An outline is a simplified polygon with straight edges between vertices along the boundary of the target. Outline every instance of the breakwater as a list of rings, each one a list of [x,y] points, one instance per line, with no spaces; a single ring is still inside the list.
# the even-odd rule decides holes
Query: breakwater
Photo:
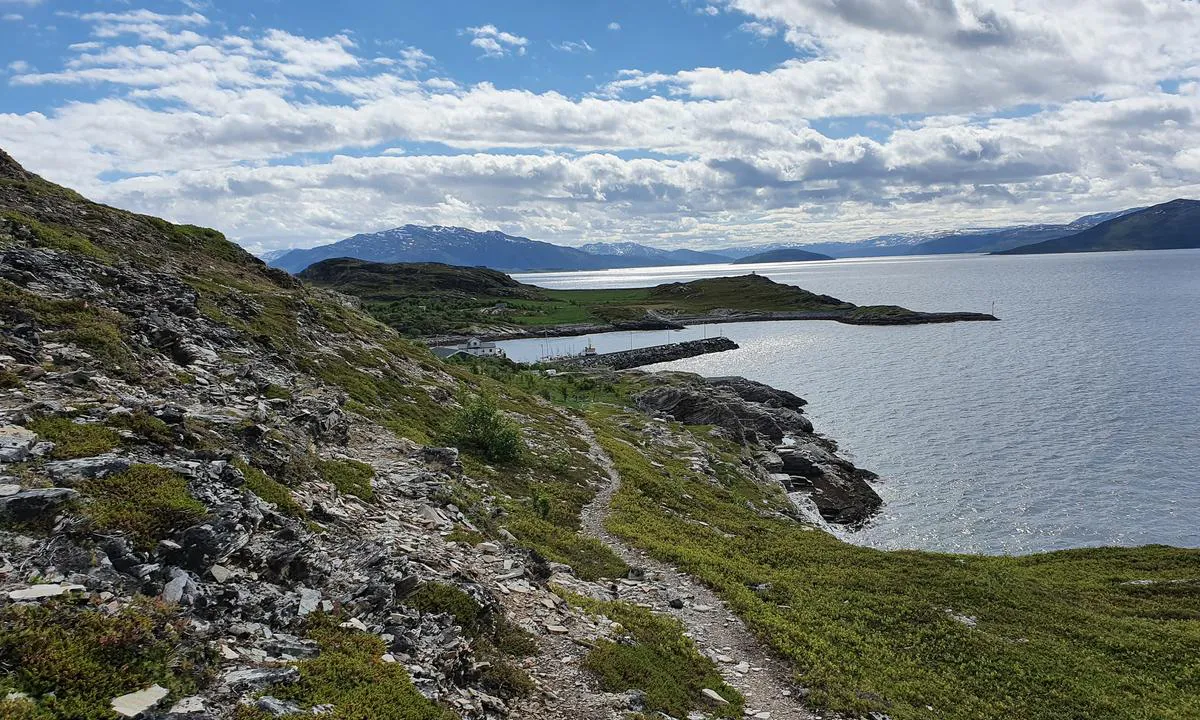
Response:
[[[563,367],[582,368],[594,368],[603,367],[619,370],[689,358],[701,355],[738,349],[738,344],[726,337],[717,337],[635,349],[589,356],[580,356],[556,360],[553,364]]]

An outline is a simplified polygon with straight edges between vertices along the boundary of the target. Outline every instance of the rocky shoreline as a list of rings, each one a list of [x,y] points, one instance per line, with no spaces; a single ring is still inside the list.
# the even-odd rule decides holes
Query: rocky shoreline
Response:
[[[436,346],[459,344],[471,337],[489,341],[569,337],[623,331],[679,330],[698,325],[787,321],[830,321],[853,325],[895,326],[935,324],[962,322],[999,322],[999,317],[985,313],[961,312],[908,312],[901,314],[877,314],[836,311],[780,311],[776,312],[718,312],[699,315],[675,316],[670,317],[658,316],[606,324],[572,324],[530,328],[507,327],[503,329],[482,328],[474,335],[442,335],[423,338],[427,345]]]

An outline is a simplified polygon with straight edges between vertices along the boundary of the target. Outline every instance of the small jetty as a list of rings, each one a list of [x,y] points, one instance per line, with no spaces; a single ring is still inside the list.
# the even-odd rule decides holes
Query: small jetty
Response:
[[[608,353],[598,353],[594,351],[578,355],[556,358],[548,363],[565,368],[598,368],[602,367],[620,370],[738,349],[738,344],[726,337],[710,338],[634,349]]]

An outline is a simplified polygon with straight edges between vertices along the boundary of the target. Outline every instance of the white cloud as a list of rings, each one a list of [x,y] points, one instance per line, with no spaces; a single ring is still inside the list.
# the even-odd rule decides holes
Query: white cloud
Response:
[[[481,26],[467,28],[464,32],[472,37],[470,44],[484,51],[484,57],[499,58],[514,52],[518,55],[525,55],[528,42],[527,38],[499,30],[496,26],[488,24]]]
[[[42,0],[0,0],[0,5],[8,4],[13,5],[22,5],[32,7],[41,4]]]
[[[551,46],[556,50],[569,53],[592,53],[596,50],[585,40],[578,41],[566,41],[559,43],[551,43]]]
[[[27,73],[33,69],[31,65],[28,62],[21,60],[11,62],[6,66],[8,71],[16,74]]]
[[[607,24],[607,29],[611,31],[617,31],[621,30],[622,26],[619,22],[614,21]]]
[[[683,245],[858,238],[882,232],[1067,219],[1079,214],[1200,194],[1200,6],[1162,0],[996,1],[988,14],[963,0],[835,3],[813,0],[731,0],[722,6],[748,23],[775,30],[798,49],[796,58],[761,72],[702,67],[667,73],[629,68],[593,95],[573,96],[440,78],[432,57],[416,48],[367,53],[346,34],[310,38],[274,29],[229,34],[200,14],[168,15],[140,12],[80,14],[93,39],[67,48],[65,63],[47,72],[10,66],[12,85],[57,85],[64,99],[85,83],[96,99],[62,102],[48,111],[0,114],[0,144],[35,171],[111,203],[221,228],[256,249],[295,243],[311,244],[402,222],[461,224],[565,242],[623,237]],[[484,53],[518,54],[530,46],[527,39],[487,25],[462,31]],[[136,176],[110,183],[99,179],[112,171]],[[451,148],[431,155],[418,147]]]
[[[0,20],[1,19],[5,21],[10,21],[14,22],[23,20],[25,18],[21,15],[16,13],[7,13],[0,16]]]

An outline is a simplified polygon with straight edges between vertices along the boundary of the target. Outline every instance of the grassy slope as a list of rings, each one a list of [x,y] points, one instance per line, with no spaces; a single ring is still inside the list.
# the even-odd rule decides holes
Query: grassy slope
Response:
[[[641,421],[595,405],[589,416],[622,474],[624,486],[616,498],[609,528],[662,559],[678,565],[714,586],[765,640],[791,662],[817,706],[840,711],[882,711],[894,719],[919,718],[1056,720],[1106,718],[1200,718],[1200,552],[1162,547],[1078,550],[1022,557],[981,557],[918,552],[884,552],[851,545],[786,520],[765,518],[747,508],[747,501],[764,507],[780,501],[738,475],[736,455],[725,448],[728,463],[718,486],[693,474],[667,447],[648,445],[620,424]],[[978,620],[971,629],[954,615]],[[749,589],[766,584],[765,593]]]

